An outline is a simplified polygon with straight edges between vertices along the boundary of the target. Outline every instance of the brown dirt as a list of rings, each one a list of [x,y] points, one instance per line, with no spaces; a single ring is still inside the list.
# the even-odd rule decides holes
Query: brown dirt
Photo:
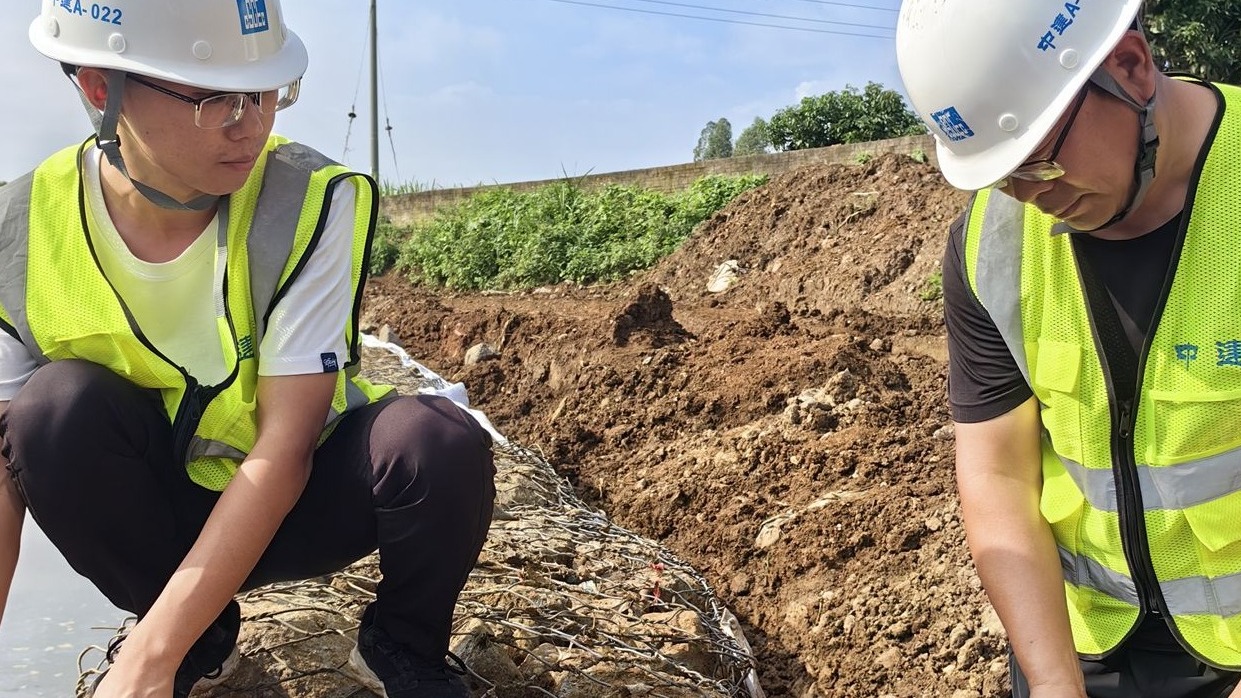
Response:
[[[984,599],[965,550],[952,477],[952,435],[944,398],[945,351],[939,300],[927,300],[949,223],[966,201],[930,167],[902,156],[883,156],[863,166],[823,166],[798,170],[744,195],[699,228],[677,253],[625,283],[589,288],[562,286],[515,294],[451,294],[416,287],[392,276],[374,279],[367,291],[366,322],[387,325],[410,354],[446,377],[466,382],[471,398],[508,436],[541,452],[586,498],[622,525],[662,542],[703,572],[744,625],[758,657],[759,677],[770,696],[999,696],[1008,694],[1002,631]],[[711,273],[725,260],[736,260],[741,273],[737,285],[718,295],[705,291]],[[483,340],[499,351],[499,358],[464,367],[465,350]]]

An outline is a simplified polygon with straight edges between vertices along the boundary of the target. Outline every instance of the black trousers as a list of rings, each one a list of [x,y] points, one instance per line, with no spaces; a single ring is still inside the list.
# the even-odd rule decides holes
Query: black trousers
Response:
[[[447,651],[455,602],[479,554],[490,523],[494,494],[494,471],[490,435],[465,412],[443,397],[416,395],[386,400],[348,413],[316,452],[308,485],[243,586],[242,591],[273,582],[305,579],[334,572],[378,549],[382,576],[377,592],[375,622],[426,662],[441,662]],[[90,580],[114,605],[141,617],[149,610],[197,537],[220,494],[191,483],[181,462],[172,455],[171,428],[158,396],[93,363],[71,359],[41,366],[11,402],[0,423],[9,469],[35,521],[75,570]]]
[[[1241,679],[1241,674],[1219,670],[1202,663],[1183,649],[1173,637],[1163,618],[1148,616],[1130,638],[1117,650],[1100,660],[1080,660],[1089,698],[1226,698]],[[1014,657],[1010,653],[1010,670],[1014,698],[1028,698],[1030,691],[1028,684]]]

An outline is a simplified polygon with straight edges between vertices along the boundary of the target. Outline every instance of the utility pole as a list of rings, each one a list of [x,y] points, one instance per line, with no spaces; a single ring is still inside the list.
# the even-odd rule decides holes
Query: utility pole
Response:
[[[370,95],[371,129],[371,176],[379,184],[378,85],[377,13],[377,0],[370,0],[370,46],[371,52]]]

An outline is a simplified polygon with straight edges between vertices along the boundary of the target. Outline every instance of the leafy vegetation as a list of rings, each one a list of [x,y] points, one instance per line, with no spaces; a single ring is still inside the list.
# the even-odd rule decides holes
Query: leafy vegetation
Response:
[[[1234,2],[1218,2],[1214,0],[1147,0],[1143,22],[1157,64],[1168,70],[1189,72],[1205,79],[1233,84],[1241,83],[1241,44],[1236,40],[1241,34],[1241,4]]]
[[[881,84],[870,82],[861,90],[850,85],[839,91],[803,98],[799,104],[779,110],[768,120],[757,118],[741,134],[733,145],[731,138],[731,124],[725,119],[709,122],[702,131],[694,151],[694,160],[699,161],[719,157],[804,149],[848,143],[858,143],[926,133],[926,129],[915,113],[907,107],[903,96],[898,92],[884,88]]]
[[[702,129],[698,142],[693,151],[693,162],[699,162],[712,159],[728,158],[733,155],[732,130],[730,122],[724,117],[716,121],[711,121]]]
[[[382,180],[379,184],[380,197],[399,196],[423,192],[434,188],[434,186],[415,181],[411,182],[395,182],[387,180]]]
[[[935,270],[924,281],[919,296],[923,301],[933,301],[941,299],[943,295],[942,274],[942,270]]]
[[[738,136],[733,151],[734,156],[739,156],[766,153],[770,151],[771,145],[767,122],[760,117],[756,117],[753,123]]]
[[[848,143],[860,143],[908,135],[924,134],[926,130],[916,114],[907,107],[903,97],[897,91],[885,89],[881,84],[869,82],[863,90],[848,85],[844,90],[803,98],[800,104],[780,110],[768,122],[768,132],[772,146],[778,151],[806,149]]]
[[[381,224],[372,247],[371,274],[381,273],[394,266],[415,282],[464,290],[529,288],[566,281],[582,284],[615,280],[651,265],[677,248],[697,225],[742,192],[767,182],[765,174],[736,177],[710,176],[695,181],[688,191],[672,196],[645,189],[613,185],[592,192],[567,181],[548,185],[527,193],[505,188],[490,189],[476,194],[458,206],[440,211],[434,218],[409,230]]]

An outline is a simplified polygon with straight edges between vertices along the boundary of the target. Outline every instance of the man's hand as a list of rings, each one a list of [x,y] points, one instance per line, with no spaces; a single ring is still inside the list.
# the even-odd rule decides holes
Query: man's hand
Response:
[[[173,694],[175,672],[177,667],[140,666],[135,653],[130,653],[131,662],[127,662],[123,646],[107,673],[95,687],[93,698],[167,698]]]

